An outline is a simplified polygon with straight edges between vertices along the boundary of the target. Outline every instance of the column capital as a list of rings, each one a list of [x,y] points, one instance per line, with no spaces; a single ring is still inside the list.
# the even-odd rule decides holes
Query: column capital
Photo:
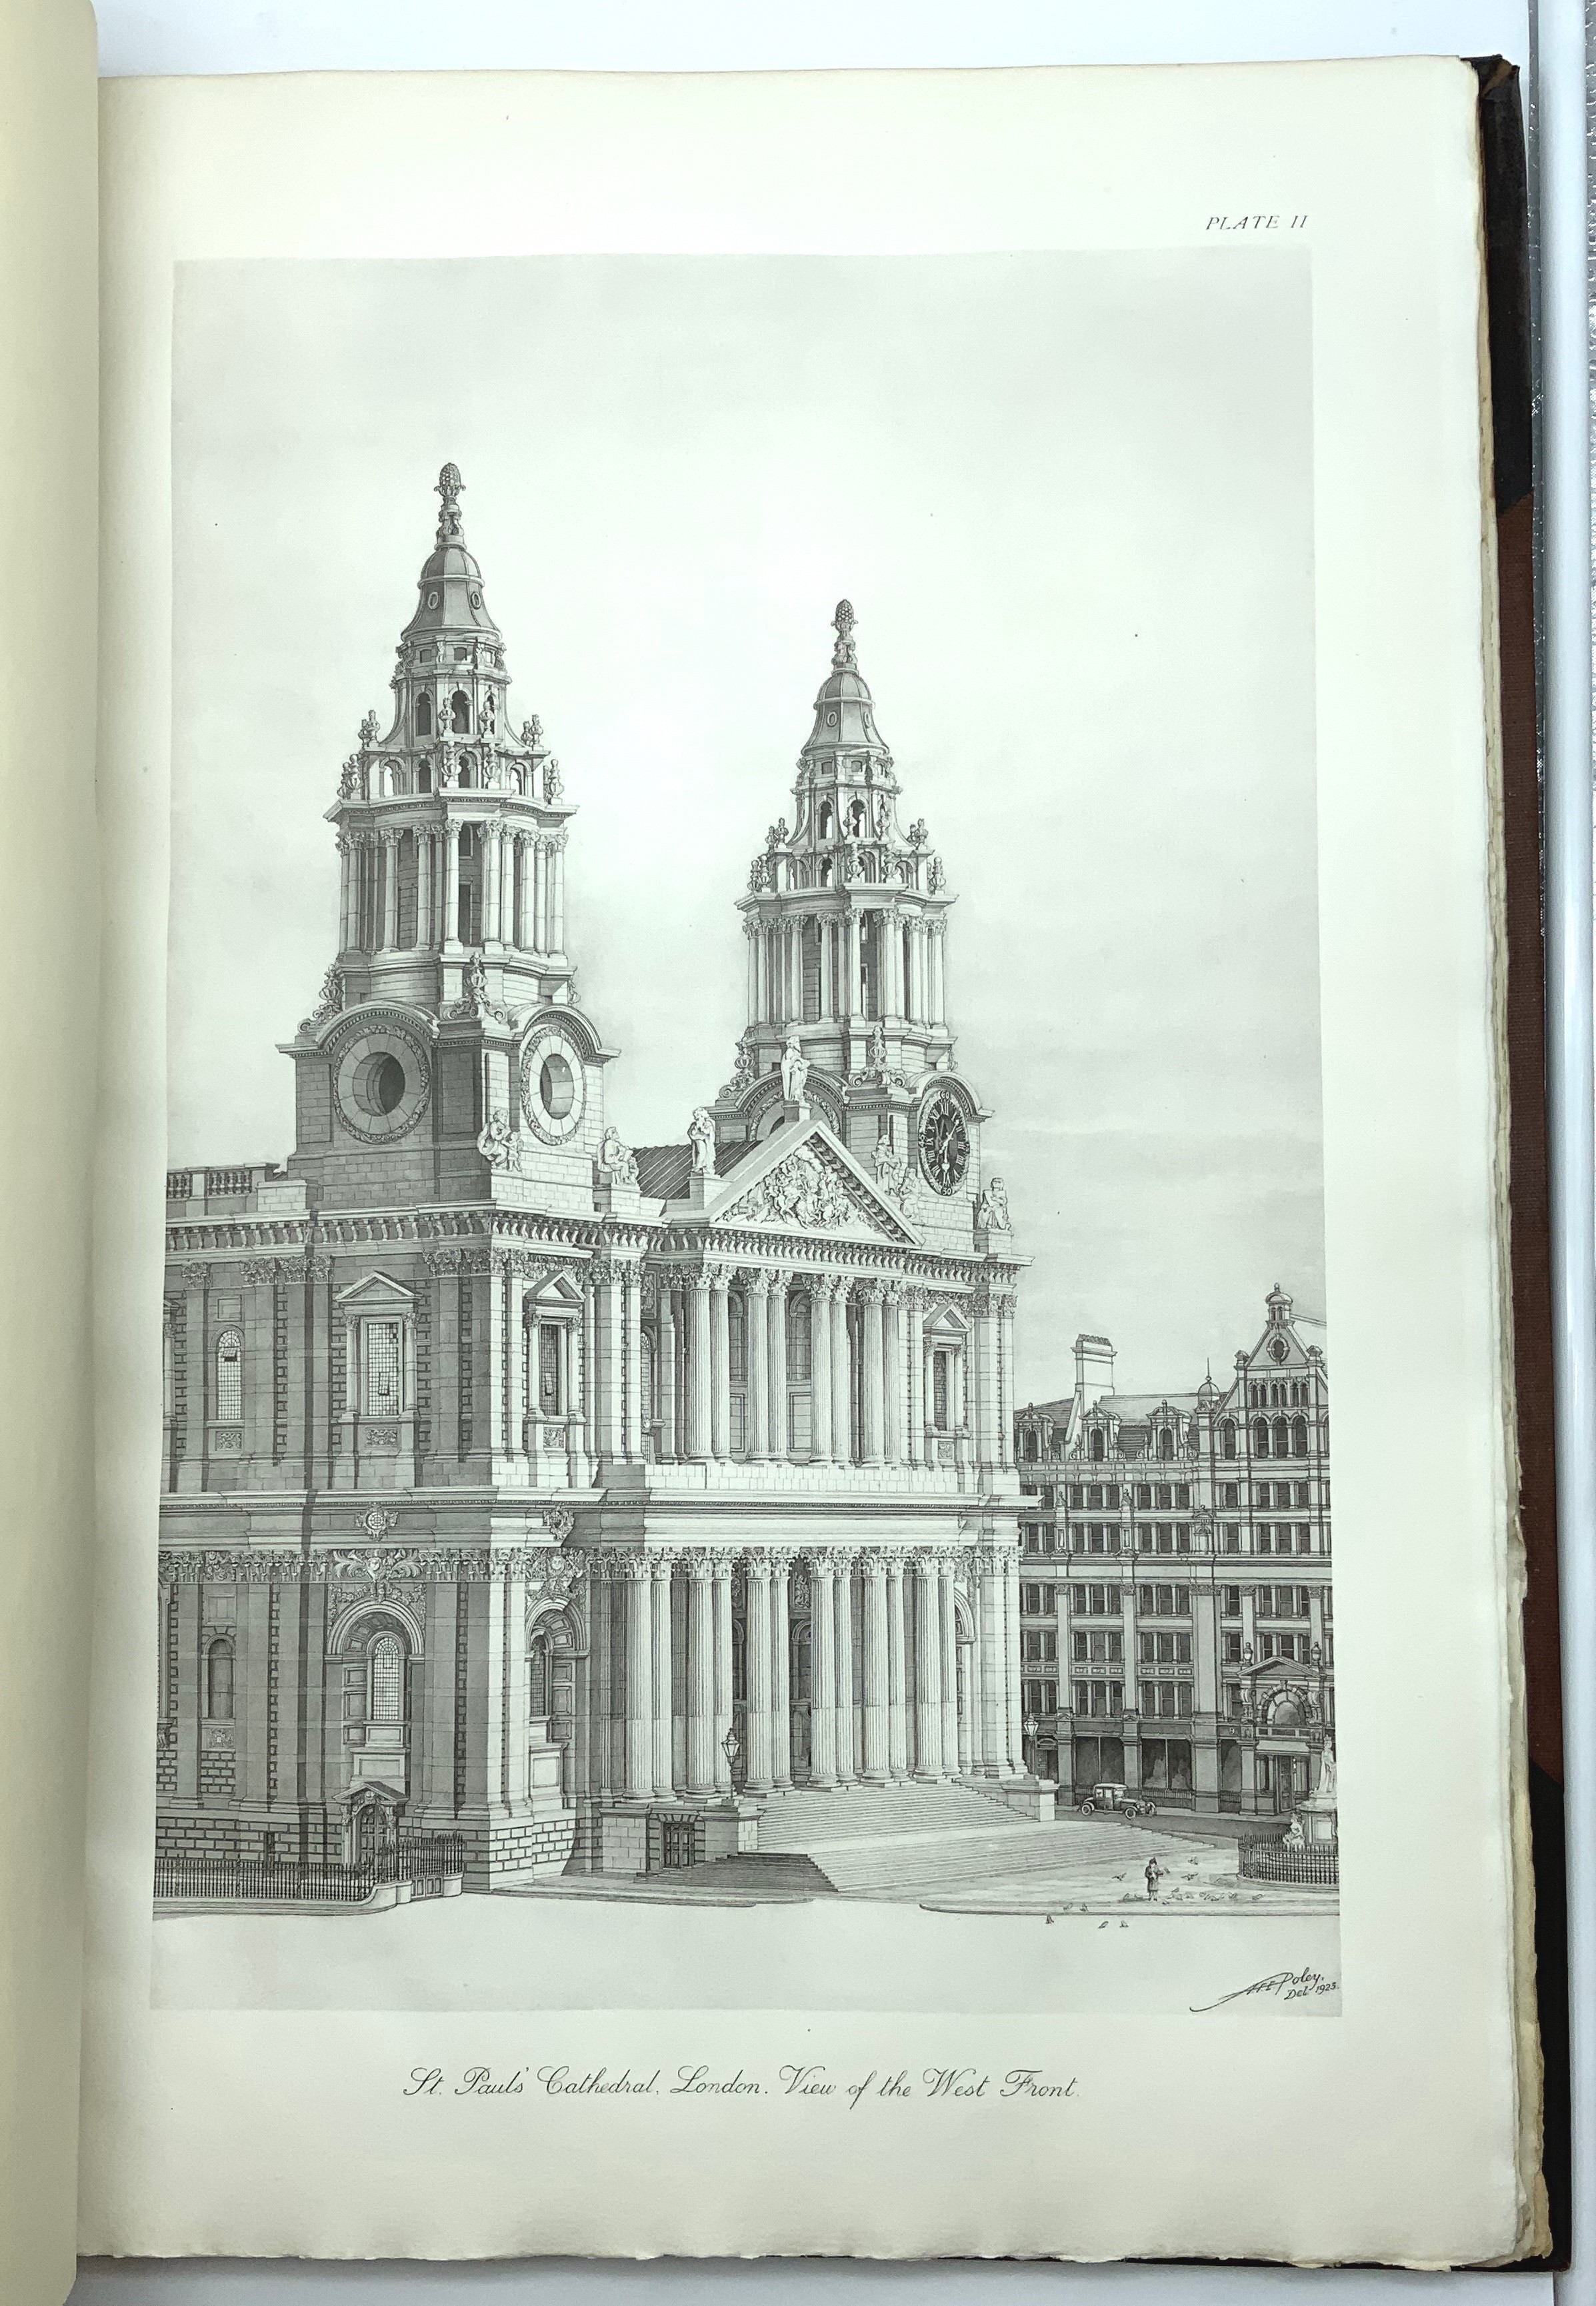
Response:
[[[784,1294],[789,1289],[795,1278],[794,1268],[776,1268],[770,1270],[767,1276],[767,1286],[771,1294]]]
[[[624,1583],[642,1583],[652,1579],[653,1574],[653,1559],[644,1552],[629,1553],[616,1552],[610,1556],[610,1567],[609,1574],[613,1581]]]
[[[888,1294],[888,1284],[884,1278],[876,1277],[864,1279],[860,1284],[859,1294],[863,1301],[867,1303],[883,1304]]]
[[[738,1272],[738,1278],[746,1291],[759,1296],[769,1296],[774,1277],[765,1268],[749,1268]]]
[[[695,1547],[682,1549],[678,1557],[686,1576],[694,1583],[708,1583],[719,1572],[716,1550]],[[730,1567],[730,1555],[726,1565]]]
[[[850,1574],[857,1556],[851,1549],[829,1547],[814,1550],[809,1557],[814,1575],[833,1577]]]
[[[678,1549],[668,1547],[650,1551],[646,1558],[652,1567],[652,1573],[656,1580],[669,1580],[679,1559]]]
[[[886,1548],[866,1547],[859,1550],[857,1556],[858,1566],[869,1576],[884,1576],[893,1557]]]
[[[732,1263],[722,1260],[704,1262],[693,1276],[695,1286],[706,1285],[713,1291],[723,1293],[729,1290],[738,1277],[738,1269]]]

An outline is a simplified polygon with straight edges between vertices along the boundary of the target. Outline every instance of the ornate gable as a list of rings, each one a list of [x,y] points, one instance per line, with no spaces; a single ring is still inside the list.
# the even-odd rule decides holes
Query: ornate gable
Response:
[[[798,1132],[778,1132],[770,1142],[768,1163],[751,1182],[745,1166],[728,1182],[733,1199],[712,1213],[716,1226],[765,1226],[788,1231],[853,1235],[910,1244],[916,1238],[905,1217],[886,1200],[824,1124],[813,1123]]]

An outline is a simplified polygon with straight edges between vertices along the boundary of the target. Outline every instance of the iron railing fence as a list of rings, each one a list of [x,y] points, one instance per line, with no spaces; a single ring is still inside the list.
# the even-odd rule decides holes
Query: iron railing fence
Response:
[[[1270,1838],[1242,1841],[1238,1846],[1240,1875],[1244,1879],[1332,1887],[1338,1886],[1338,1844],[1335,1841],[1294,1845],[1282,1839]]]
[[[209,1900],[242,1902],[325,1902],[358,1905],[371,1897],[379,1885],[402,1881],[424,1889],[463,1875],[465,1866],[465,1838],[457,1834],[401,1837],[397,1843],[354,1865],[329,1861],[162,1854],[155,1861],[156,1899]]]

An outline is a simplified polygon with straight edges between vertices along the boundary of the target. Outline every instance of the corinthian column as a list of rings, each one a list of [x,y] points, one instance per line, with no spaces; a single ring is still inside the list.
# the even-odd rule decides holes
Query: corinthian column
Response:
[[[730,1330],[729,1315],[730,1277],[727,1268],[711,1268],[712,1393],[710,1437],[713,1454],[717,1460],[725,1461],[731,1456]]]
[[[883,1461],[883,1309],[885,1285],[878,1279],[866,1282],[861,1294],[863,1308],[862,1371],[863,1391],[863,1464],[879,1466]]]
[[[885,1409],[884,1430],[884,1455],[887,1463],[895,1466],[911,1456],[905,1431],[904,1310],[902,1285],[894,1281],[886,1284],[883,1335],[884,1357],[883,1383]]]
[[[887,1730],[888,1690],[886,1571],[883,1557],[875,1552],[863,1556],[864,1586],[863,1642],[864,1693],[864,1779],[870,1783],[884,1783],[889,1774]]]
[[[778,1790],[792,1788],[791,1746],[789,1581],[790,1557],[778,1554],[772,1567],[770,1636],[772,1664],[772,1725],[773,1782]]]
[[[769,1447],[772,1458],[786,1459],[789,1455],[787,1360],[787,1315],[789,1273],[777,1270],[769,1276],[768,1322],[770,1395]]]
[[[628,1798],[640,1800],[650,1799],[653,1791],[653,1575],[650,1561],[640,1554],[624,1559],[626,1637],[626,1791]]]
[[[831,1443],[839,1465],[853,1465],[853,1347],[849,1337],[849,1281],[841,1272],[837,1278],[837,1293],[831,1302]]]
[[[851,1784],[858,1780],[857,1738],[855,1730],[852,1592],[854,1557],[848,1552],[833,1551],[832,1559],[835,1573],[835,1620],[836,1768],[839,1784]]]
[[[836,1647],[834,1560],[831,1552],[820,1551],[811,1558],[811,1784],[821,1787],[834,1787],[837,1778]]]
[[[930,1462],[926,1398],[925,1292],[913,1286],[905,1293],[905,1335],[904,1350],[908,1432],[906,1455],[910,1464],[918,1465]]]
[[[746,1656],[747,1693],[745,1717],[747,1748],[746,1787],[750,1793],[772,1791],[773,1776],[772,1727],[771,1570],[770,1556],[759,1549],[751,1549],[747,1558]]]
[[[958,1710],[957,1667],[957,1627],[954,1592],[954,1557],[949,1552],[939,1557],[940,1593],[942,1733],[943,1769],[951,1773],[960,1766],[960,1730]]]
[[[745,1284],[745,1334],[747,1359],[747,1392],[748,1433],[747,1452],[752,1460],[765,1460],[771,1456],[768,1425],[769,1404],[769,1368],[768,1362],[770,1276],[756,1270],[747,1277]]]
[[[419,828],[415,832],[417,882],[414,947],[426,947],[433,944],[433,836],[430,831]]]
[[[674,1790],[673,1712],[672,1571],[674,1555],[662,1552],[653,1559],[653,1768],[654,1793],[667,1798]]]
[[[998,1554],[989,1546],[982,1546],[972,1557],[978,1578],[979,1612],[977,1636],[980,1647],[981,1718],[977,1725],[977,1764],[992,1776],[1006,1775],[1008,1767],[1004,1593],[1000,1574]]]
[[[909,1777],[904,1584],[904,1561],[900,1553],[889,1557],[887,1575],[888,1670],[889,1703],[888,1736],[889,1767],[893,1779]]]
[[[833,1457],[832,1410],[832,1322],[836,1285],[834,1276],[817,1276],[811,1284],[811,1456],[816,1463],[828,1463]]]
[[[713,1560],[702,1550],[691,1553],[687,1559],[687,1783],[689,1795],[708,1796],[716,1789],[715,1751],[715,1670],[713,1608]]]
[[[442,894],[442,913],[443,922],[441,944],[446,951],[458,953],[459,949],[460,822],[450,815],[445,825],[445,857]]]
[[[383,888],[381,946],[389,951],[397,945],[397,860],[399,836],[397,830],[388,829],[382,834]]]
[[[940,1618],[941,1586],[937,1557],[929,1554],[916,1559],[917,1756],[918,1775],[935,1778],[943,1774],[942,1664],[943,1651]]]
[[[702,1268],[693,1274],[689,1298],[686,1456],[701,1463],[711,1455],[712,1422],[711,1275]]]
[[[729,1552],[717,1549],[710,1557],[713,1567],[713,1721],[712,1764],[716,1791],[730,1792],[731,1785],[730,1763],[723,1743],[733,1724],[733,1689],[731,1558]]]

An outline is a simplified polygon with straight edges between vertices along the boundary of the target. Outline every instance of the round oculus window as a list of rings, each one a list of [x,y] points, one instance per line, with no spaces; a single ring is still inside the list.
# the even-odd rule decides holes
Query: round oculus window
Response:
[[[919,1132],[919,1150],[922,1171],[935,1190],[944,1196],[957,1191],[967,1173],[969,1158],[969,1140],[963,1113],[955,1099],[943,1091],[933,1097],[922,1115]]]
[[[559,1028],[548,1028],[533,1036],[525,1048],[522,1063],[522,1105],[527,1123],[535,1136],[549,1144],[561,1144],[576,1134],[582,1123],[585,1104],[585,1080],[581,1052]]]
[[[576,1099],[575,1078],[569,1064],[560,1051],[554,1050],[545,1058],[542,1065],[539,1080],[540,1096],[545,1111],[552,1120],[563,1120],[569,1115]]]
[[[386,1142],[405,1135],[414,1124],[430,1100],[430,1067],[420,1043],[397,1022],[384,1017],[358,1021],[352,1030],[329,1046],[333,1058],[335,1097],[339,1119],[352,1132],[371,1141]]]

